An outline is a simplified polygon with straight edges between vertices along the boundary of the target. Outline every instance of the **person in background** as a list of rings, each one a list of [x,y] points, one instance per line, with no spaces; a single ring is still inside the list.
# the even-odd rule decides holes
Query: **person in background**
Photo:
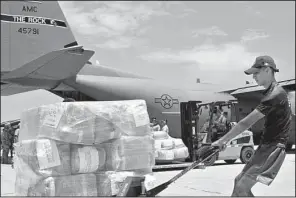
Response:
[[[4,128],[3,130],[1,126],[1,138],[0,139],[1,149],[2,151],[2,144],[3,138],[3,134]],[[1,154],[1,156],[2,156],[2,155]]]
[[[161,123],[161,131],[163,131],[167,133],[168,135],[169,133],[169,129],[167,125],[167,120],[162,120]]]
[[[2,163],[7,164],[9,163],[8,158],[9,152],[10,150],[11,158],[13,157],[13,152],[14,134],[14,130],[9,123],[4,126],[4,127],[1,139],[2,143],[1,146],[3,150],[2,161]]]
[[[152,128],[151,126],[152,131],[160,131],[160,126],[157,121],[156,118],[152,118]]]
[[[230,119],[228,115],[228,112],[224,112],[223,114],[226,119],[226,129],[225,133],[229,132],[229,131],[231,128],[231,124]]]
[[[19,130],[20,126],[18,125],[16,128],[14,137],[14,141],[15,143],[18,142],[19,132],[20,128]]]
[[[209,128],[209,122],[210,118],[207,118],[200,130],[202,132],[207,132]]]
[[[150,119],[150,127],[152,130],[153,125],[154,127],[153,120],[153,119]]]
[[[219,109],[217,112],[217,118],[214,122],[214,125],[217,129],[217,131],[225,131],[226,127],[227,117],[226,119],[227,113],[225,112],[222,113]]]
[[[226,121],[228,121],[228,112],[223,112],[223,116],[224,116]]]

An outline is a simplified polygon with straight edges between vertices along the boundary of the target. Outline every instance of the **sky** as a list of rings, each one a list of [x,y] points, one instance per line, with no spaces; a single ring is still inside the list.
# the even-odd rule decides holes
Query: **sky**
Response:
[[[295,79],[295,1],[254,1],[250,2],[244,1],[235,2],[231,1],[210,2],[196,1],[153,1],[149,2],[139,1],[105,1],[60,1],[60,5],[70,25],[78,43],[86,49],[94,50],[95,54],[90,61],[153,78],[173,84],[186,83],[194,86],[197,77],[202,82],[230,86],[244,86],[246,80],[254,82],[251,76],[246,76],[243,71],[251,66],[257,55],[269,55],[273,57],[280,71],[276,76],[276,80]],[[20,109],[26,108],[61,100],[60,98],[39,90],[12,96],[1,97],[1,116],[1,120],[19,116]],[[7,113],[11,106],[15,112]],[[17,107],[17,103],[23,103]]]
[[[258,55],[269,55],[273,57],[281,72],[277,76],[277,80],[295,78],[295,2],[268,1],[262,2],[228,2],[224,1],[218,2],[211,1],[207,2],[197,1],[182,2],[178,1],[154,1],[148,2],[138,1],[118,2],[114,1],[110,2],[88,2],[80,1],[74,2],[64,1],[60,4],[77,40],[86,48],[92,49],[96,52],[91,61],[112,67],[119,68],[162,80],[171,81],[178,81],[178,78],[189,83],[196,83],[196,78],[200,78],[202,82],[208,82],[216,84],[244,84],[246,80],[252,81],[251,77],[244,75],[243,70],[249,67]]]

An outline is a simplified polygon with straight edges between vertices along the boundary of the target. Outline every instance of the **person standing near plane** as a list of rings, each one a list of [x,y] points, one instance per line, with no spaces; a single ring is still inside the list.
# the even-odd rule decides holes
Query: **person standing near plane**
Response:
[[[157,118],[152,118],[152,128],[151,126],[152,131],[160,131],[161,128],[156,119]]]
[[[9,123],[4,126],[4,127],[1,139],[2,143],[1,146],[3,150],[2,159],[2,163],[7,164],[9,163],[8,158],[9,152],[10,150],[11,159],[13,156],[13,152],[14,134],[14,130],[10,124]]]
[[[20,128],[19,124],[16,128],[14,138],[14,142],[18,142],[19,132]]]
[[[213,121],[212,135],[211,139],[212,141],[216,141],[218,138],[218,133],[224,132],[226,129],[226,120],[227,122],[225,115],[224,117],[224,113],[222,113],[220,109],[215,109],[214,112],[216,112],[215,114],[215,118],[214,116]]]
[[[251,190],[254,185],[259,182],[269,186],[273,181],[278,173],[284,161],[286,153],[285,150],[289,137],[289,133],[291,121],[291,110],[289,106],[287,94],[283,88],[279,86],[275,79],[274,73],[279,72],[273,59],[269,56],[258,56],[256,59],[252,67],[244,72],[248,75],[252,75],[258,85],[265,87],[264,95],[259,105],[248,115],[236,125],[224,136],[212,144],[212,146],[217,146],[223,151],[227,142],[249,128],[259,120],[265,117],[265,126],[259,146],[250,160],[245,166],[240,174],[235,178],[232,196],[254,196]]]
[[[161,131],[163,131],[167,133],[168,135],[169,133],[169,129],[167,125],[167,120],[162,120],[161,123]]]
[[[224,131],[226,129],[226,125],[227,119],[225,116],[225,115],[224,111],[223,113],[219,110],[217,110],[217,118],[214,122],[214,127],[218,128],[217,129],[217,131]]]

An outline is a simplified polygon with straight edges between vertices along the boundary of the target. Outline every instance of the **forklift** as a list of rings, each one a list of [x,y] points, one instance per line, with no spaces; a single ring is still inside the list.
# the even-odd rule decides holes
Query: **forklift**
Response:
[[[217,110],[217,106],[221,110],[223,106],[232,106],[236,101],[218,101],[207,103],[203,103],[200,101],[190,101],[188,102],[182,102],[180,108],[181,106],[181,121],[182,139],[184,143],[187,147],[189,151],[189,156],[186,161],[192,162],[195,161],[201,157],[201,153],[203,153],[204,149],[208,149],[205,147],[202,146],[206,144],[211,144],[213,141],[218,140],[213,138],[213,121],[214,123],[213,117]],[[202,113],[203,109],[209,109],[209,126],[207,131],[200,131],[200,124],[199,120]],[[223,135],[223,133],[216,133],[216,137],[218,134],[221,138]],[[207,166],[213,165],[208,163],[209,160],[204,163]]]
[[[236,100],[231,100],[227,101],[219,101],[208,103],[202,103],[199,101],[192,101],[181,103],[181,113],[182,139],[184,143],[188,148],[190,156],[187,160],[191,162],[199,159],[205,148],[202,145],[211,143],[219,139],[229,132],[232,127],[238,122],[238,115],[236,106],[237,102]],[[254,149],[253,134],[250,130],[246,130],[241,134],[237,136],[231,140],[226,144],[226,149],[218,153],[207,160],[204,163],[205,166],[211,166],[218,160],[224,160],[228,164],[233,164],[238,158],[244,164],[248,162],[254,154]],[[213,134],[214,125],[213,127],[213,115],[218,111],[222,112],[225,107],[229,109],[231,113],[231,120],[235,122],[226,121],[226,125],[221,129],[216,130]],[[200,131],[199,120],[201,114],[204,109],[209,109],[209,128],[205,131]]]

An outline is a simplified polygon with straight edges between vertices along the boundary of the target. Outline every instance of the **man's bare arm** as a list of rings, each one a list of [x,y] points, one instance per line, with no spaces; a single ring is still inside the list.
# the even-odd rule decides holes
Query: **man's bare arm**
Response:
[[[255,109],[248,115],[245,118],[238,122],[238,124],[233,127],[228,133],[219,140],[221,142],[226,143],[249,128],[259,120],[263,118],[265,115],[261,113],[261,112],[256,109]]]

